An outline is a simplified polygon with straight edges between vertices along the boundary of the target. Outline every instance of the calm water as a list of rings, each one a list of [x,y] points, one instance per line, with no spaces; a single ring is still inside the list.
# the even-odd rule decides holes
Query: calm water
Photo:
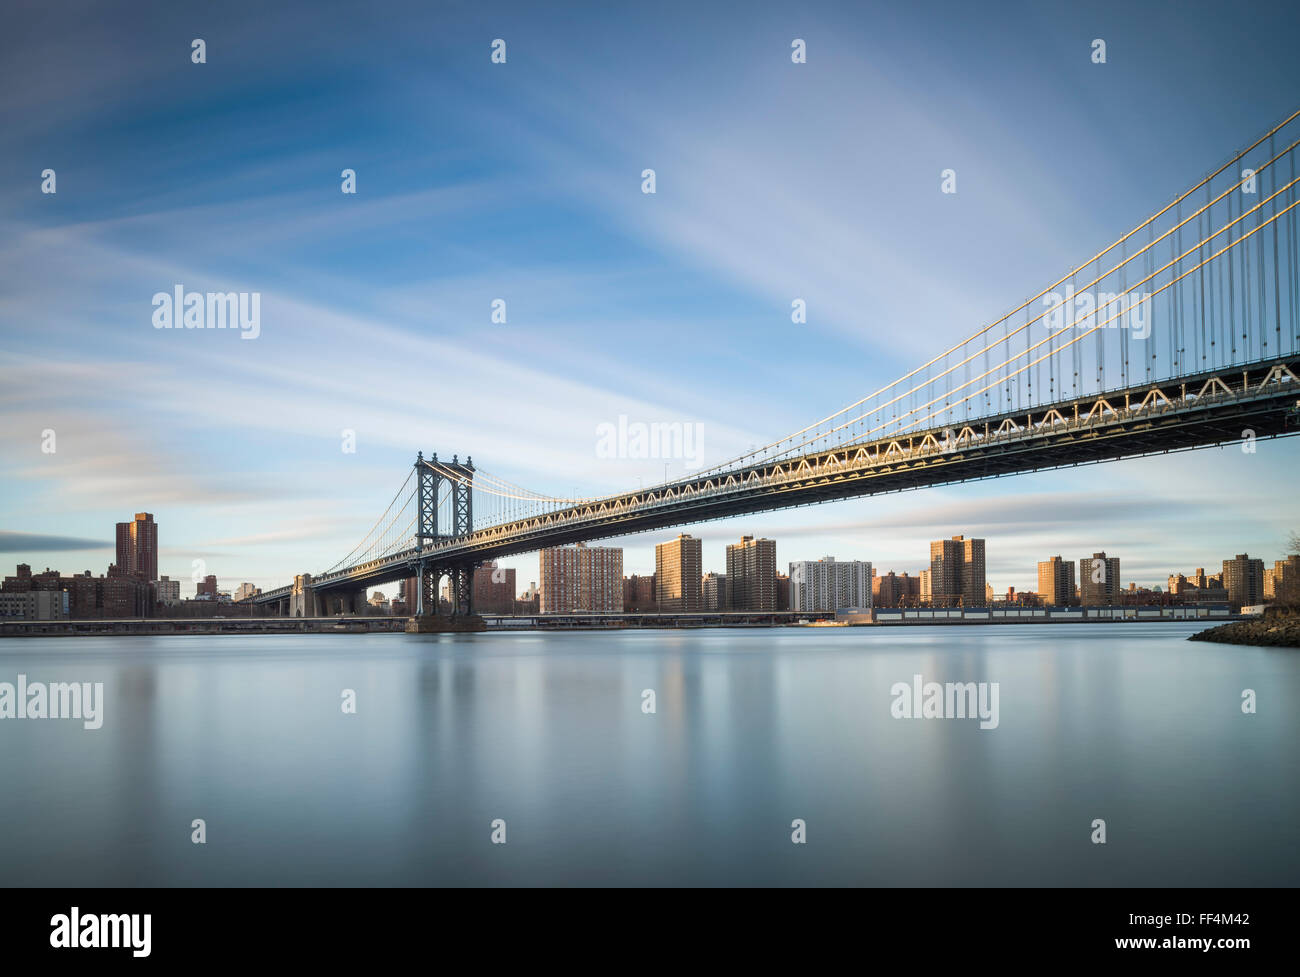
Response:
[[[354,635],[7,639],[0,642],[0,682],[103,681],[106,721],[96,732],[70,720],[0,720],[0,882],[9,885],[437,885],[441,884],[1294,885],[1300,882],[1300,652],[1187,643],[1195,624],[1143,624],[412,636]],[[1000,725],[987,731],[971,720],[892,719],[890,686],[920,673],[927,681],[998,682]],[[1107,845],[1089,843],[1094,818],[1107,822]],[[190,843],[194,818],[206,819],[207,845]],[[807,845],[791,844],[791,821],[806,821]],[[1258,714],[1242,715],[1241,692],[1258,693]],[[492,821],[505,819],[507,845],[491,844]],[[656,690],[657,713],[642,713],[642,689]],[[357,714],[339,708],[344,688],[357,692]]]

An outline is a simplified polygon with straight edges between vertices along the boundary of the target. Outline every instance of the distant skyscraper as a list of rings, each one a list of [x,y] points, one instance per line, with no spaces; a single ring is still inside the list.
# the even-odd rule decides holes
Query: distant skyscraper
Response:
[[[986,602],[985,539],[968,539],[960,535],[948,539],[931,542],[930,590],[931,602],[940,605],[984,606]]]
[[[157,577],[157,528],[151,513],[136,513],[133,522],[116,523],[116,565],[120,571],[136,575],[146,581],[155,581]]]
[[[936,603],[956,603],[962,592],[962,541],[958,536],[950,539],[932,541],[930,545],[930,590],[931,600]]]
[[[197,584],[196,593],[196,597],[216,600],[218,592],[217,587],[217,577],[214,575],[207,575],[203,580]]]
[[[871,563],[863,561],[838,562],[831,555],[820,560],[794,562],[789,565],[790,593],[789,609],[800,612],[831,611],[854,608],[867,609],[873,606]]]
[[[260,588],[255,587],[252,583],[242,582],[232,596],[232,601],[241,601],[260,594]]]
[[[392,602],[393,613],[414,615],[417,611],[418,601],[418,577],[399,579],[397,595]]]
[[[708,573],[703,576],[701,597],[703,611],[728,611],[727,576],[714,573]]]
[[[1097,606],[1118,605],[1120,601],[1120,558],[1107,558],[1105,552],[1094,553],[1091,558],[1082,558],[1079,562],[1079,583],[1080,601],[1083,606]]]
[[[649,575],[633,575],[624,579],[624,611],[641,613],[654,612],[657,608],[655,596],[655,579],[653,574]]]
[[[171,580],[166,576],[162,576],[158,582],[157,587],[157,599],[159,603],[170,605],[180,603],[180,580]]]
[[[1282,560],[1275,561],[1273,568],[1266,570],[1264,574],[1264,598],[1270,600],[1294,600],[1300,596],[1300,555],[1293,554]]]
[[[473,600],[474,608],[478,613],[497,614],[513,614],[516,595],[516,569],[499,567],[496,561],[490,561],[475,569],[473,580]]]
[[[963,546],[962,581],[962,606],[986,606],[992,600],[987,586],[985,558],[985,540],[981,538],[962,539]]]
[[[656,599],[660,612],[699,612],[702,608],[702,541],[687,534],[680,534],[676,539],[656,545],[656,570],[655,577]]]
[[[1262,559],[1252,559],[1246,554],[1238,554],[1233,560],[1223,560],[1222,580],[1228,594],[1228,599],[1231,604],[1242,606],[1256,605],[1263,603],[1264,587],[1264,571]]]
[[[872,580],[872,607],[899,607],[914,603],[921,597],[920,576],[910,576],[905,572],[900,575],[892,571],[884,575],[877,575],[873,569]],[[922,572],[928,575],[928,570]]]
[[[551,547],[540,551],[540,613],[582,612],[597,613],[620,613],[623,609],[623,550],[615,547],[590,547],[580,543],[571,547]]]
[[[1068,606],[1076,603],[1075,592],[1075,567],[1072,561],[1064,561],[1059,555],[1038,563],[1038,595],[1043,604],[1050,606]]]
[[[773,611],[777,609],[776,598],[776,553],[774,540],[744,536],[740,543],[728,545],[726,551],[727,604],[729,609],[735,611]]]

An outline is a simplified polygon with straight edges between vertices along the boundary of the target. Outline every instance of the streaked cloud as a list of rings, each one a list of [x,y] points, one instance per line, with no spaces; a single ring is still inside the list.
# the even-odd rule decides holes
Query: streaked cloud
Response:
[[[115,548],[115,542],[84,538],[38,534],[4,530],[0,530],[0,552],[18,553],[103,550],[111,550]]]

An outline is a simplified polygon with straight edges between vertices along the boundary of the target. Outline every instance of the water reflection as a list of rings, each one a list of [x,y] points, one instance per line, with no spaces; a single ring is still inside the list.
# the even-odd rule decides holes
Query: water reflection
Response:
[[[1188,644],[1189,625],[892,628],[416,636],[390,635],[57,639],[15,639],[0,643],[0,681],[104,681],[106,722],[97,732],[70,721],[0,721],[0,881],[12,885],[836,884],[1063,885],[1292,885],[1300,876],[1292,826],[1300,809],[1300,766],[1294,762],[1300,658],[1295,652]],[[973,720],[893,720],[889,687],[918,674],[926,681],[999,683],[1000,726],[982,731]],[[1260,692],[1259,714],[1240,713],[1242,688]],[[1090,822],[1107,819],[1109,844],[1090,845]],[[790,844],[792,820],[806,821],[808,844]],[[208,844],[190,844],[193,819],[206,821]],[[491,845],[491,823],[506,821],[508,844]],[[355,716],[339,708],[345,688],[356,694]],[[656,712],[641,710],[646,689],[654,689]]]

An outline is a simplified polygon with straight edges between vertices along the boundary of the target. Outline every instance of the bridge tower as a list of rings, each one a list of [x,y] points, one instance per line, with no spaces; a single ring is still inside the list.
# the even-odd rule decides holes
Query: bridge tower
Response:
[[[440,541],[468,536],[473,530],[472,492],[474,469],[471,456],[462,464],[455,454],[451,462],[440,461],[435,453],[427,461],[419,451],[415,465],[418,524],[416,534],[420,550]],[[415,618],[437,615],[439,606],[439,584],[444,575],[449,579],[453,618],[473,618],[473,575],[476,562],[440,563],[422,553],[417,558],[418,595]],[[440,525],[439,510],[442,502],[449,502],[449,524]]]

